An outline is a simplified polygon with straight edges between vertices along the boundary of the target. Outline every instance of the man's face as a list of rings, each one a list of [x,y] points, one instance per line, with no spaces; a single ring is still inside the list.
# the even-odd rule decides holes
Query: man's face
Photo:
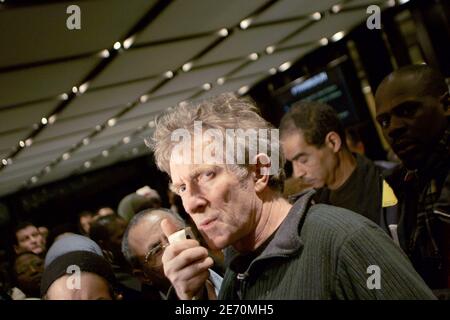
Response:
[[[136,256],[139,260],[142,267],[143,274],[139,275],[141,281],[146,282],[150,282],[157,287],[162,288],[166,287],[169,283],[164,274],[162,262],[161,260],[164,249],[161,247],[169,243],[160,226],[161,221],[165,218],[171,219],[175,226],[179,224],[175,219],[166,213],[160,213],[155,212],[142,218],[139,223],[132,227],[129,232],[128,237],[130,249]],[[150,250],[153,254],[148,257],[147,261],[145,261],[145,257]]]
[[[89,234],[91,223],[92,225],[93,220],[93,216],[91,215],[80,216],[80,224],[82,228],[85,233],[85,234]]]
[[[30,253],[19,256],[15,262],[14,266],[14,270],[17,278],[18,283],[18,287],[28,296],[39,297],[40,284],[42,276],[44,269],[44,260],[38,256]]]
[[[174,188],[181,197],[185,209],[191,217],[210,248],[214,250],[224,248],[232,244],[237,250],[255,239],[249,239],[256,229],[258,209],[260,202],[255,192],[253,180],[248,177],[241,180],[224,165],[200,164],[177,164],[171,161],[170,166],[171,177]]]
[[[439,97],[422,94],[423,90],[414,79],[408,79],[399,78],[388,82],[381,85],[376,94],[376,119],[381,126],[383,133],[393,150],[409,169],[415,169],[420,168],[424,161],[429,155],[430,150],[439,138],[446,126],[446,119],[443,106]]]
[[[108,283],[105,279],[96,274],[87,272],[81,272],[80,277],[80,289],[70,288],[67,285],[70,275],[65,275],[59,278],[52,283],[47,292],[46,297],[47,300],[112,300],[112,298]]]
[[[293,176],[301,179],[306,185],[310,185],[315,188],[320,188],[326,186],[329,182],[331,177],[333,177],[333,172],[336,165],[335,162],[335,156],[331,149],[325,146],[320,148],[309,144],[305,141],[303,133],[298,130],[282,136],[281,141],[282,149],[286,159],[287,160],[292,162],[293,172]]]
[[[15,246],[16,252],[18,254],[24,252],[32,252],[36,254],[41,254],[45,249],[44,239],[35,226],[31,226],[31,225],[17,231],[16,233],[17,241],[18,245]]]

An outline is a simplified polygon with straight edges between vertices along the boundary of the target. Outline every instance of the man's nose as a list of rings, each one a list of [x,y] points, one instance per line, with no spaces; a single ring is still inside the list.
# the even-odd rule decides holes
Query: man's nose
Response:
[[[186,210],[189,214],[201,213],[204,212],[207,202],[205,198],[198,193],[187,192],[188,194],[183,197],[183,204]]]
[[[306,172],[301,164],[294,162],[293,165],[293,173],[294,177],[299,178],[303,177],[306,173]]]
[[[403,134],[406,129],[405,125],[403,120],[394,115],[391,118],[389,127],[387,129],[387,134],[389,138],[394,140],[396,139]]]

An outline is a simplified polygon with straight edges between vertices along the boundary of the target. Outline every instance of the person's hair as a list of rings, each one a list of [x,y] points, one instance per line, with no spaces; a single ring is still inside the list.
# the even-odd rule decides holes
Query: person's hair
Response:
[[[153,208],[151,209],[147,209],[138,213],[132,217],[124,233],[122,240],[122,252],[125,258],[132,268],[137,269],[142,269],[141,264],[139,260],[131,249],[129,243],[129,235],[132,229],[140,223],[142,222],[142,219],[152,214],[160,212],[164,212],[171,216],[182,225],[183,225],[184,227],[185,223],[181,217],[169,210],[162,208]]]
[[[89,232],[89,237],[94,241],[98,243],[99,243],[99,241],[109,240],[111,236],[111,231],[110,227],[112,223],[114,223],[119,220],[123,220],[124,219],[119,216],[115,215],[109,215],[98,218],[94,221],[91,226]]]
[[[214,129],[220,130],[224,137],[227,136],[226,130],[230,129],[255,130],[257,135],[258,142],[257,146],[264,146],[268,156],[274,153],[278,155],[279,168],[277,172],[269,177],[269,186],[274,190],[282,190],[284,179],[284,158],[279,149],[279,145],[278,136],[274,137],[270,131],[265,135],[260,133],[259,129],[271,129],[274,127],[258,114],[258,109],[251,100],[237,97],[231,93],[225,93],[197,103],[189,102],[180,104],[171,111],[164,114],[156,120],[156,127],[152,139],[147,139],[146,143],[153,149],[157,167],[170,175],[170,160],[172,151],[177,142],[172,140],[172,134],[175,130],[182,129],[187,130],[192,136],[194,133],[194,121],[200,121],[203,130]],[[248,158],[250,153],[249,145],[245,140],[237,139],[237,147],[245,147],[245,164],[234,164],[228,166],[236,175],[242,179],[248,176],[249,160]],[[236,161],[236,154],[234,158]]]
[[[323,103],[311,101],[301,101],[294,104],[288,112],[282,117],[280,124],[280,134],[282,138],[300,130],[304,137],[305,141],[309,144],[319,148],[324,145],[327,134],[331,132],[334,132],[338,134],[342,142],[342,146],[346,149],[345,131],[336,111],[330,106]]]
[[[36,225],[29,221],[24,221],[20,222],[14,227],[12,235],[13,237],[12,236],[15,245],[16,245],[20,244],[18,242],[17,234],[19,231],[24,229],[30,226],[36,227],[36,229],[37,229]]]
[[[379,86],[380,89],[385,83],[392,81],[393,77],[401,77],[405,76],[412,75],[417,83],[420,83],[420,87],[422,88],[422,93],[426,95],[430,95],[435,97],[439,97],[445,93],[449,92],[448,84],[447,86],[445,79],[440,72],[434,69],[427,65],[421,64],[419,65],[411,65],[400,68],[394,71],[385,78],[383,80]]]

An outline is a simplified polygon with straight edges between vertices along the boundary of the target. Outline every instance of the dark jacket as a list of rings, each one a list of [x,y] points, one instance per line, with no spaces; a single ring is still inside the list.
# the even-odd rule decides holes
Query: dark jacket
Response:
[[[395,211],[391,210],[390,217],[387,213],[387,218],[398,224],[398,234],[400,245],[407,254],[418,272],[432,289],[450,288],[450,154],[450,127],[444,135],[432,153],[428,155],[427,162],[420,170],[410,171],[403,167],[398,168],[386,176],[386,180],[392,187],[398,199],[398,204]],[[450,299],[450,290],[449,295],[446,299]]]
[[[233,263],[243,256],[236,253],[232,256],[230,266],[226,272],[219,297],[221,299],[386,299],[435,299],[434,295],[415,271],[407,258],[385,233],[375,224],[362,216],[348,210],[323,204],[311,205],[311,201],[314,191],[310,191],[300,198],[294,205],[287,216],[263,251],[253,260],[245,272],[237,273]],[[377,266],[380,273],[380,289],[376,289],[372,275]]]

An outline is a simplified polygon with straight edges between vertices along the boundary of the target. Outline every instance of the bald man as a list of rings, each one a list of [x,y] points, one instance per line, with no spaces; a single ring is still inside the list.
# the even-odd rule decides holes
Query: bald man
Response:
[[[418,272],[432,289],[450,288],[450,178],[449,174],[450,156],[450,144],[449,111],[450,101],[448,87],[443,77],[436,71],[425,65],[415,65],[399,69],[386,77],[376,91],[376,118],[382,129],[384,135],[403,165],[395,170],[387,179],[398,199],[397,211],[385,217],[385,221],[391,220],[392,225],[397,225],[399,240],[402,247],[409,256]]]

